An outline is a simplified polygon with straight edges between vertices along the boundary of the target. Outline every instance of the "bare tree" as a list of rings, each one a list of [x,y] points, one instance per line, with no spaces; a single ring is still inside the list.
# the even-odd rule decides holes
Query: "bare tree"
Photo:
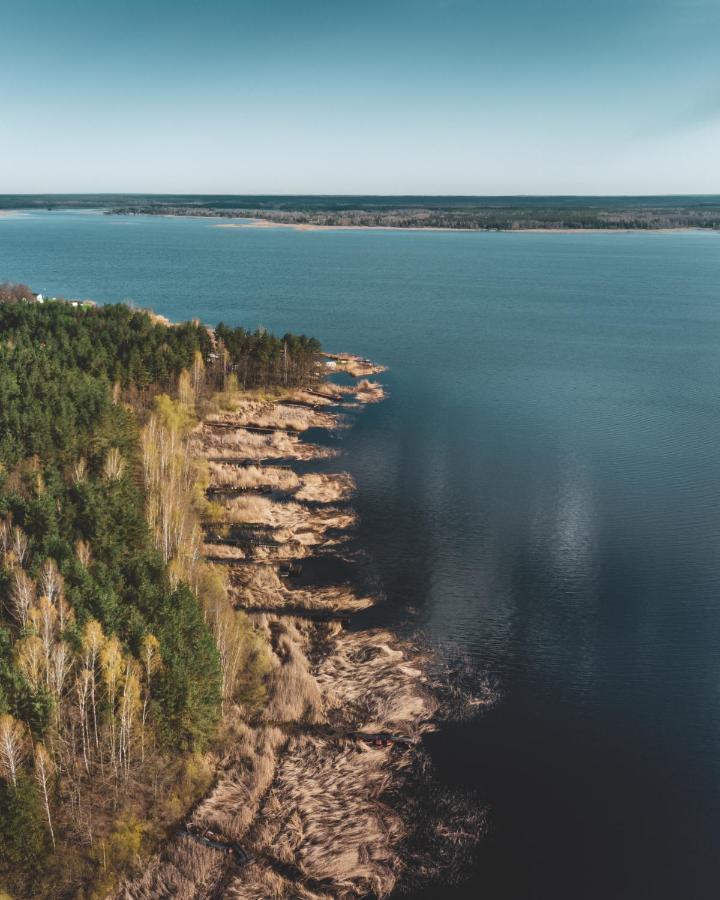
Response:
[[[58,612],[46,596],[41,596],[37,606],[31,609],[29,619],[36,629],[43,646],[45,657],[45,669],[46,683],[49,688],[51,669],[50,660],[57,630]]]
[[[106,457],[103,469],[103,474],[108,481],[118,481],[122,476],[125,469],[125,462],[118,447],[111,448]]]
[[[85,668],[91,672],[90,690],[93,719],[93,732],[95,747],[99,748],[97,720],[96,685],[96,669],[99,655],[105,643],[105,638],[100,623],[94,619],[87,622],[83,633],[82,644],[84,656]]]
[[[29,542],[27,536],[19,526],[15,526],[12,533],[11,544],[11,549],[17,563],[21,566],[23,566],[29,550]]]
[[[144,762],[145,747],[144,743],[145,739],[145,729],[148,707],[151,696],[151,681],[154,674],[160,667],[161,663],[160,650],[160,645],[158,640],[153,634],[147,634],[143,640],[142,646],[141,657],[145,680],[145,686],[142,710],[141,747],[141,758]]]
[[[86,773],[90,771],[89,764],[90,740],[88,720],[88,700],[90,693],[90,687],[93,680],[93,674],[89,669],[83,668],[75,682],[75,688],[78,704],[78,710],[81,728],[81,735],[83,756]]]
[[[34,691],[40,687],[46,676],[45,666],[46,660],[44,647],[41,638],[34,633],[20,640],[15,645],[15,657],[19,668]]]
[[[55,840],[49,800],[50,784],[55,767],[51,757],[42,743],[38,743],[35,747],[34,756],[34,766],[36,781],[41,791],[51,837],[53,848],[55,848]]]
[[[11,610],[13,616],[20,627],[23,628],[27,626],[30,610],[36,595],[36,585],[22,568],[16,568],[13,573],[13,579],[10,592]]]
[[[48,598],[53,605],[56,605],[59,597],[62,593],[64,585],[63,579],[59,571],[55,560],[51,559],[47,559],[43,564],[40,574],[39,582],[40,592]]]
[[[65,683],[72,661],[69,645],[63,641],[58,641],[53,648],[50,663],[50,685],[57,698],[57,708],[59,711],[60,701],[63,694]]]
[[[123,670],[123,658],[119,640],[114,636],[108,639],[100,652],[100,662],[102,675],[105,685],[109,709],[111,729],[111,759],[115,766],[117,762],[117,739],[116,702],[119,685]]]
[[[126,662],[122,693],[120,701],[120,731],[119,752],[120,762],[124,767],[126,778],[129,773],[131,738],[133,727],[140,709],[140,681],[137,664],[129,658]]]
[[[24,725],[8,714],[2,714],[0,718],[0,774],[16,788],[18,772],[27,751],[26,729]]]

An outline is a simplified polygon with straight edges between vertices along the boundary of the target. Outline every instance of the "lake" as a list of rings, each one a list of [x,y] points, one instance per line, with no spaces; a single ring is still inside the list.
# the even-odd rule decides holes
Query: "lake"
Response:
[[[362,538],[383,602],[371,613],[375,621],[423,634],[450,657],[462,657],[498,686],[499,702],[476,720],[447,726],[427,740],[441,780],[490,805],[490,830],[469,883],[441,891],[443,897],[649,899],[708,898],[720,895],[720,235],[708,233],[511,234],[216,228],[212,220],[106,216],[92,212],[52,212],[0,217],[0,280],[24,281],[45,294],[109,301],[132,300],[173,318],[313,333],[329,350],[348,350],[386,363],[389,400],[364,411],[344,440],[344,465],[358,480]]]

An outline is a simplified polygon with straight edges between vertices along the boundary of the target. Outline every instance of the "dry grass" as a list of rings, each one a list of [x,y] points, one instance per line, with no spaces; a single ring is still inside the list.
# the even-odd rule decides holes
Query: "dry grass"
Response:
[[[223,867],[223,857],[214,850],[187,838],[178,837],[169,846],[164,857],[156,856],[150,861],[141,877],[122,884],[115,896],[120,900],[197,900],[202,897],[211,896],[214,887],[222,875]]]
[[[301,487],[302,481],[299,476],[289,470],[270,466],[264,467],[254,465],[240,466],[231,464],[210,462],[209,467],[210,488],[215,489],[242,490],[267,489],[290,492],[296,490]]]
[[[295,500],[306,502],[336,502],[349,500],[355,490],[355,482],[348,473],[310,473],[300,476],[290,470],[271,466],[248,465],[244,466],[231,463],[211,462],[208,464],[209,484],[210,488],[216,490],[272,490],[293,494]]]
[[[261,544],[244,547],[235,546],[223,543],[203,543],[201,549],[202,555],[211,559],[242,562],[247,561],[277,561],[301,559],[309,555],[310,550],[307,545],[296,542],[287,542],[275,545],[267,545]]]
[[[255,566],[244,566],[233,569],[231,573],[230,596],[235,604],[249,609],[253,607],[280,608],[284,606],[314,610],[326,610],[334,612],[351,612],[371,606],[373,602],[371,597],[358,595],[349,587],[339,586],[311,589],[289,589],[279,576],[275,564],[259,564]]]
[[[336,502],[348,500],[354,493],[356,488],[353,478],[347,473],[324,474],[320,473],[310,473],[302,476],[300,486],[294,495],[296,500],[314,502]]]
[[[280,760],[277,773],[253,833],[253,849],[297,868],[312,885],[319,880],[331,885],[332,897],[387,897],[394,887],[402,863],[395,851],[406,830],[399,817],[379,799],[392,780],[394,768],[404,766],[409,753],[349,743],[318,735],[294,735]],[[308,708],[312,709],[315,721],[322,721],[322,707],[332,719],[354,729],[401,730],[414,735],[425,728],[434,709],[426,691],[424,675],[418,667],[409,664],[403,651],[389,632],[380,631],[338,637],[330,653],[313,674],[303,650],[312,626],[305,624],[305,631],[284,619],[273,623],[281,669],[293,666],[292,677],[275,679],[275,695],[268,715],[283,721],[308,721]],[[261,896],[262,885],[274,884],[279,896],[293,897],[292,885],[256,870],[235,880],[228,896],[243,897]],[[306,703],[293,700],[300,694]]]
[[[275,629],[275,670],[273,674],[273,687],[270,701],[264,712],[265,719],[272,722],[299,722],[313,724],[325,721],[323,700],[319,686],[311,673],[310,664],[302,649],[304,639],[297,627],[290,619],[283,619],[274,623]]]
[[[357,520],[353,512],[330,507],[315,509],[293,502],[275,502],[266,497],[252,495],[242,495],[218,504],[225,521],[234,523],[261,524],[288,531],[291,539],[302,539],[294,533],[299,529],[311,529],[320,538],[329,528],[347,529],[355,525]]]
[[[280,506],[264,497],[252,495],[246,495],[231,499],[219,505],[224,521],[235,523],[260,524],[276,524],[276,518],[275,507]]]
[[[197,455],[217,459],[240,459],[255,460],[288,458],[302,460],[329,458],[336,453],[332,449],[302,442],[295,436],[281,431],[265,434],[247,431],[243,429],[216,429],[203,426],[194,433],[192,440],[192,450]]]
[[[288,737],[277,727],[251,728],[238,717],[227,735],[230,743],[230,752],[223,762],[223,771],[214,789],[197,809],[193,817],[193,823],[209,828],[229,840],[242,840],[258,812],[259,804],[274,779],[279,754]]]
[[[390,778],[387,763],[390,750],[377,748],[344,746],[323,737],[300,735],[292,738],[281,760],[276,778],[263,808],[263,815],[255,834],[255,847],[282,862],[294,864],[306,878],[329,883],[334,897],[387,896],[395,883],[399,861],[393,849],[404,834],[404,827],[398,817],[378,799],[387,786]]]
[[[361,721],[366,730],[386,730],[415,735],[429,728],[428,724],[435,710],[435,704],[429,691],[423,669],[409,662],[404,649],[389,631],[376,630],[368,632],[345,634],[338,638],[332,653],[325,658],[318,668],[317,681],[323,692],[327,707],[333,718],[348,725]]]
[[[263,863],[255,863],[244,870],[242,875],[231,883],[224,895],[227,900],[327,900],[327,892],[319,893],[311,891],[298,882],[289,880],[276,872]]]
[[[253,728],[236,720],[228,737],[231,748],[216,787],[196,810],[193,820],[230,839],[241,840],[258,859],[235,876],[222,895],[233,898],[311,898],[325,896],[352,898],[389,896],[403,866],[397,849],[408,830],[401,820],[381,799],[394,777],[394,771],[406,765],[410,752],[371,747],[308,732],[289,737],[276,726]],[[272,701],[264,713],[265,720],[293,724],[325,722],[327,714],[355,729],[385,728],[413,733],[425,728],[433,707],[425,694],[422,670],[408,663],[404,651],[391,634],[383,631],[340,636],[315,674],[306,653],[314,625],[265,617],[265,626],[274,633],[275,666]],[[125,888],[121,896],[130,900],[147,900],[151,897],[200,898],[211,895],[224,869],[221,855],[179,837],[171,845],[164,859],[155,858],[142,877]],[[314,886],[322,881],[324,888],[319,894]]]
[[[274,778],[279,753],[288,738],[278,729],[273,727],[253,729],[241,721],[235,709],[226,726],[225,739],[231,749],[222,764],[222,772],[215,787],[193,813],[192,822],[196,825],[207,827],[229,840],[242,840],[258,812],[259,806]],[[123,885],[116,897],[125,900],[150,900],[173,897],[199,900],[210,895],[224,873],[225,859],[218,851],[178,835],[166,846],[164,854],[153,857],[142,876]]]
[[[248,425],[285,430],[303,431],[311,427],[336,428],[339,421],[336,416],[307,407],[301,407],[286,405],[281,402],[272,402],[242,399],[239,397],[231,402],[229,414],[210,417],[207,421],[232,421],[239,425]]]
[[[355,397],[357,401],[363,404],[367,404],[380,402],[385,399],[386,394],[382,384],[363,379],[356,385]]]

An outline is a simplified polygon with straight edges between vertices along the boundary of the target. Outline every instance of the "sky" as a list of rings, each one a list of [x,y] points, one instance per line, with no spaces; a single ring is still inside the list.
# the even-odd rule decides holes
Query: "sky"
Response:
[[[196,0],[0,0],[0,40],[5,51],[0,81],[0,193],[79,192],[449,194],[623,194],[720,193],[720,0]]]

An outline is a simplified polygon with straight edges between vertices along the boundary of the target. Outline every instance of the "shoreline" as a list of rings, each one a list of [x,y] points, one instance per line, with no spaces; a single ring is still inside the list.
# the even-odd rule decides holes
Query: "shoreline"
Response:
[[[151,213],[147,212],[130,212],[127,216],[146,216],[158,218],[168,218],[204,220],[210,220],[211,227],[239,229],[286,229],[303,232],[324,231],[379,231],[451,233],[508,234],[558,234],[571,235],[594,234],[625,234],[720,233],[717,229],[698,226],[658,227],[649,228],[631,227],[554,228],[550,227],[514,228],[482,228],[414,225],[353,225],[280,222],[258,217],[250,221],[240,222],[214,221],[227,218],[220,215],[215,216],[199,214],[195,215],[166,212]],[[45,210],[20,209],[16,210],[0,210],[0,219],[7,219],[23,217],[36,212],[45,212]],[[116,215],[117,213],[99,208],[95,210],[76,210],[68,208],[70,212],[96,212],[105,215]]]
[[[216,783],[194,810],[184,833],[173,838],[148,864],[143,875],[124,884],[116,896],[131,900],[199,894],[235,898],[387,897],[399,884],[424,884],[460,863],[484,832],[484,810],[466,810],[464,839],[442,837],[442,810],[433,811],[429,798],[422,812],[424,830],[435,835],[424,852],[408,849],[420,828],[418,807],[431,792],[427,782],[428,760],[421,746],[422,735],[436,728],[435,721],[447,713],[433,686],[430,655],[385,628],[349,630],[344,626],[352,613],[375,604],[376,597],[360,595],[350,582],[319,587],[292,574],[309,561],[337,560],[352,568],[356,554],[351,545],[356,518],[351,503],[356,487],[347,472],[294,472],[293,461],[327,458],[326,448],[301,440],[308,428],[335,431],[366,404],[384,400],[383,385],[366,379],[384,368],[350,354],[325,354],[326,363],[356,379],[350,387],[328,381],[270,402],[239,394],[231,407],[205,417],[193,434],[192,453],[206,461],[217,524],[206,525],[201,553],[227,570],[233,603],[265,633],[272,657],[272,687],[267,705],[255,716],[239,707],[229,711],[224,724],[229,750],[218,766]],[[209,831],[223,842],[237,842],[251,857],[241,869],[214,849],[189,841],[185,834]],[[271,459],[289,460],[289,466],[264,465]],[[426,826],[435,815],[437,828]]]
[[[716,229],[695,227],[659,228],[532,228],[498,229],[460,228],[433,226],[350,225],[322,225],[318,224],[277,222],[265,219],[258,219],[252,222],[232,223],[213,223],[212,228],[289,229],[297,231],[331,231],[336,230],[349,231],[396,231],[461,233],[500,234],[630,234],[638,233],[651,234],[660,234],[690,232],[705,233],[717,233]],[[187,216],[173,216],[173,214],[162,214],[167,217],[188,218]],[[212,217],[196,216],[195,218],[214,218]]]

